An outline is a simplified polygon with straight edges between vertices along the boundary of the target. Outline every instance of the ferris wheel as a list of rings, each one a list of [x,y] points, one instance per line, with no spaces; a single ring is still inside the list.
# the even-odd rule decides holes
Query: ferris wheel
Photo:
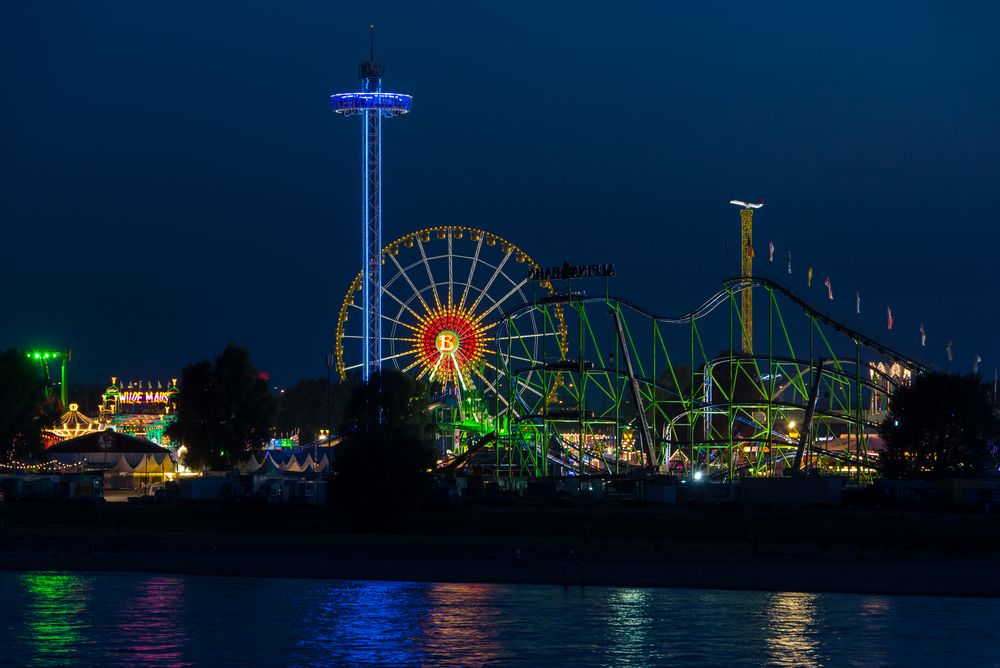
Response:
[[[514,394],[507,391],[504,378],[494,362],[493,343],[497,321],[518,306],[553,293],[552,283],[528,281],[529,269],[539,266],[516,245],[490,232],[461,226],[440,226],[412,232],[382,248],[382,366],[389,365],[447,391],[462,395],[478,395],[504,412],[511,406],[511,396],[544,396],[538,374],[529,371],[516,376]],[[362,366],[362,326],[366,316],[361,296],[362,276],[360,272],[351,283],[340,309],[336,332],[335,353],[337,372],[343,380]],[[504,366],[514,364],[526,368],[539,365],[544,358],[558,356],[566,343],[560,340],[559,328],[546,327],[539,314],[532,312],[519,320],[518,349],[506,355]]]

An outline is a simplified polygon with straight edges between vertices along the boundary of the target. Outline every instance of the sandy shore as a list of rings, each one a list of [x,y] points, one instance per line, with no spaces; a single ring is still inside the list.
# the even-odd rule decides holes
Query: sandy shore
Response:
[[[133,506],[124,504],[93,507],[8,505],[4,510],[5,529],[0,535],[0,570],[60,570],[423,581],[716,588],[792,591],[979,596],[1000,597],[1000,516],[963,515],[843,511],[641,510],[597,508],[468,508],[450,512],[413,514],[389,534],[352,534],[336,514],[321,509]]]

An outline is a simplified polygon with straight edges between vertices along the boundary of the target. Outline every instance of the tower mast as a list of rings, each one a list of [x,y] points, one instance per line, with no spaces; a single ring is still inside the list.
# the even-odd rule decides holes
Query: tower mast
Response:
[[[330,97],[334,112],[346,116],[362,115],[363,196],[362,205],[362,238],[363,254],[362,299],[366,313],[363,336],[364,353],[362,371],[363,380],[367,381],[372,371],[379,369],[382,357],[381,262],[381,124],[383,118],[390,118],[408,113],[412,106],[412,95],[382,92],[383,65],[375,60],[374,43],[374,25],[370,25],[370,59],[359,66],[359,74],[362,82],[361,91],[335,94]]]
[[[740,212],[741,220],[741,278],[747,279],[752,278],[753,273],[752,220],[754,210],[763,207],[763,202],[755,204],[737,200],[731,200],[730,204],[741,206]],[[742,353],[751,354],[753,350],[753,320],[752,289],[750,285],[745,285],[741,291],[741,317],[743,326],[742,337]]]

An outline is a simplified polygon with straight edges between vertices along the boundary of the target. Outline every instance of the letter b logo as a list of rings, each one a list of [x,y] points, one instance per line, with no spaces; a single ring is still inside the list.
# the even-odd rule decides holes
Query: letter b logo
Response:
[[[445,331],[438,334],[435,342],[437,350],[442,354],[452,354],[457,351],[459,343],[457,335],[453,332]]]

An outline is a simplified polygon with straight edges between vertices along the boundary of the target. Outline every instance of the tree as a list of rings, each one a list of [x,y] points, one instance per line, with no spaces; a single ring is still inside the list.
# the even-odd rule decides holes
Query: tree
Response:
[[[368,383],[361,382],[352,386],[345,408],[342,441],[335,449],[334,476],[335,492],[341,505],[348,510],[352,521],[362,528],[375,528],[389,521],[405,508],[417,506],[434,485],[432,471],[437,459],[432,412],[428,411],[429,395],[427,386],[395,370],[385,369],[372,375]]]
[[[328,405],[332,391],[326,379],[308,379],[300,381],[284,391],[280,398],[277,429],[282,436],[298,433],[300,446],[316,441],[321,430],[329,428],[330,416]]]
[[[41,431],[54,423],[57,416],[57,409],[53,401],[47,401],[45,383],[34,363],[28,359],[25,351],[9,349],[0,353],[0,455],[5,459],[18,456],[37,455],[41,453]]]
[[[219,468],[237,464],[247,451],[262,447],[270,437],[276,402],[265,381],[254,367],[246,350],[231,343],[214,362],[203,361],[186,367],[182,373],[177,402],[177,421],[168,428],[168,435],[187,446],[186,463],[193,468]]]
[[[1000,435],[1000,424],[991,401],[988,387],[978,376],[971,374],[960,375],[934,372],[916,377],[911,385],[899,388],[891,397],[888,414],[878,429],[887,446],[879,458],[882,475],[889,478],[923,478],[932,479],[951,476],[981,475],[996,470],[997,456],[995,443]]]

